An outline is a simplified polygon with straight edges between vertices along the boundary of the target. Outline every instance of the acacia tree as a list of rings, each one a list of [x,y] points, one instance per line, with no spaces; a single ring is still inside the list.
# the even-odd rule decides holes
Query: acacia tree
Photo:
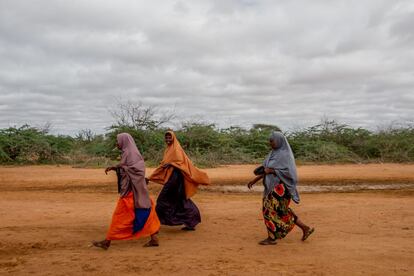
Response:
[[[171,122],[175,117],[174,111],[162,111],[155,106],[149,105],[144,105],[141,101],[135,102],[129,100],[125,102],[118,101],[117,106],[115,109],[110,110],[110,112],[115,121],[115,125],[112,127],[126,127],[133,128],[137,130],[155,130],[159,128],[165,124]]]
[[[161,160],[163,144],[165,127],[163,128],[166,124],[171,122],[175,117],[173,110],[162,110],[155,106],[151,105],[145,105],[141,102],[129,101],[124,102],[118,101],[115,108],[109,111],[114,120],[114,124],[108,129],[112,130],[107,134],[106,144],[107,152],[107,156],[112,157],[118,155],[113,150],[117,134],[123,132],[128,132],[134,139],[140,151],[146,160],[151,160],[155,163]]]
[[[76,139],[80,141],[88,142],[92,142],[95,138],[96,135],[95,134],[91,129],[82,129],[75,135],[75,139]]]

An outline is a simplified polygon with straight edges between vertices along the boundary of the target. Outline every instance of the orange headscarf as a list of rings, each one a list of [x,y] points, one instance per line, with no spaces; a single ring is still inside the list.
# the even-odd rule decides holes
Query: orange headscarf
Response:
[[[197,190],[198,185],[210,185],[210,180],[207,174],[194,166],[182,148],[180,144],[173,131],[167,131],[172,137],[172,143],[168,145],[164,152],[163,160],[161,161],[160,165],[152,174],[149,178],[149,180],[160,184],[165,184],[169,179],[172,173],[174,168],[179,169],[182,173],[184,177],[184,181],[186,197],[189,198],[195,194]],[[162,167],[166,164],[170,164],[172,166]]]

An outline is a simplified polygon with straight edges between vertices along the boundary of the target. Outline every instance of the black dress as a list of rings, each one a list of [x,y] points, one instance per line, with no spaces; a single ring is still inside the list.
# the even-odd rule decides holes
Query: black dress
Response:
[[[179,169],[174,168],[172,175],[164,186],[158,197],[156,207],[156,212],[161,223],[161,224],[173,226],[176,225],[184,225],[193,229],[201,220],[200,213],[197,207],[191,199],[186,199],[184,181],[183,175]]]

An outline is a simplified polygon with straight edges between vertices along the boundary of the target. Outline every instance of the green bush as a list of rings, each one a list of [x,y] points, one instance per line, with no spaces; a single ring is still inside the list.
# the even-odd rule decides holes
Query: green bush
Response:
[[[72,138],[69,137],[48,135],[44,132],[36,128],[24,125],[18,128],[12,127],[0,130],[0,156],[2,163],[42,163],[59,161],[65,154],[69,152],[72,147]]]
[[[82,130],[74,137],[58,135],[50,135],[46,131],[26,125],[0,129],[0,164],[43,163],[66,163],[74,165],[99,166],[105,166],[115,162],[120,153],[116,146],[116,134],[123,132],[127,132],[131,134],[148,164],[152,166],[158,165],[162,158],[165,146],[164,135],[167,129],[160,126],[155,128],[157,121],[151,121],[151,127],[141,124],[137,126],[120,124],[110,127],[104,135],[96,135],[89,130]],[[354,128],[332,121],[326,121],[320,124],[286,134],[296,158],[300,162],[414,162],[414,128],[409,126],[385,129],[375,132],[360,128]],[[258,124],[249,129],[234,127],[219,129],[213,124],[186,123],[175,132],[185,151],[196,164],[203,167],[216,166],[221,164],[240,163],[257,163],[264,159],[269,150],[269,136],[273,130],[279,130],[278,126]]]
[[[309,162],[354,162],[359,160],[358,156],[352,152],[347,148],[345,146],[339,145],[333,142],[329,142],[320,140],[311,141],[301,144],[291,143],[294,145],[295,153],[296,158],[302,161]]]

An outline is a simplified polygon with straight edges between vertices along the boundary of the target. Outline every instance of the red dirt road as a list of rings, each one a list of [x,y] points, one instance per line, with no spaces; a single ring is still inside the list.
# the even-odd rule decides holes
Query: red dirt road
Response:
[[[257,242],[267,236],[260,212],[262,197],[258,194],[229,194],[200,192],[194,198],[202,214],[202,222],[195,232],[182,232],[179,227],[162,227],[160,234],[161,247],[157,248],[143,248],[146,239],[134,241],[118,241],[107,251],[89,247],[90,240],[103,238],[108,227],[117,199],[114,175],[106,176],[101,170],[81,169],[72,169],[68,167],[20,167],[0,169],[0,274],[11,275],[192,275],[399,275],[414,275],[414,194],[413,190],[349,193],[303,194],[301,204],[292,206],[305,222],[315,227],[316,231],[307,242],[300,242],[301,232],[296,228],[275,246],[260,247]],[[220,176],[219,169],[213,169],[209,171],[213,181],[226,182]],[[240,172],[231,171],[227,168],[221,176],[229,174],[240,177],[237,181],[245,181]],[[330,180],[342,173],[349,172],[348,168],[336,168],[337,174],[332,173]],[[412,166],[399,168],[411,177]],[[299,173],[305,178],[306,170],[302,166]],[[318,176],[314,169],[309,169],[310,175]],[[156,198],[156,190],[152,190],[152,196]],[[323,169],[319,167],[319,174],[323,175]],[[395,170],[383,174],[393,175]]]

